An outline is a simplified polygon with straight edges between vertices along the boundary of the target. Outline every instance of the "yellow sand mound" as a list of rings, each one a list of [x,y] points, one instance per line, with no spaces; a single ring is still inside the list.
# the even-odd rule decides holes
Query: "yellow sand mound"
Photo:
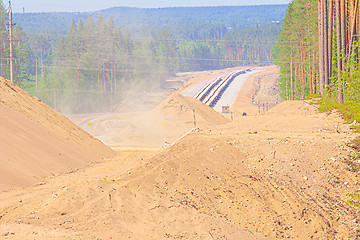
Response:
[[[285,101],[268,111],[268,114],[288,114],[286,115],[295,114],[315,114],[319,111],[317,111],[317,107],[309,102],[305,101],[296,100],[294,101]]]
[[[346,192],[351,192],[357,189],[357,174],[349,169],[348,161],[355,155],[343,145],[355,137],[337,114],[318,113],[315,107],[303,101],[283,102],[273,109],[272,113],[259,116],[250,116],[226,125],[213,127],[209,130],[194,130],[171,147],[151,158],[144,160],[142,165],[120,180],[128,182],[127,189],[135,189],[152,196],[158,196],[203,212],[213,217],[217,217],[253,232],[260,232],[271,239],[280,238],[307,239],[315,238],[319,239],[354,238],[354,227],[357,221],[352,208],[346,205]]]
[[[17,186],[25,186],[39,182],[43,176],[65,172],[84,166],[87,162],[97,161],[103,158],[113,156],[113,151],[98,140],[93,138],[62,115],[21,89],[21,88],[7,80],[0,78],[0,191],[4,190]]]
[[[193,98],[189,97],[185,97],[177,94],[172,95],[161,104],[155,108],[153,112],[161,111],[162,113],[167,119],[175,121],[177,120],[179,121],[183,120],[184,121],[191,119],[191,116],[193,116],[193,112],[195,109],[195,114],[197,118],[196,120],[197,124],[203,124],[208,126],[224,124],[228,123],[229,121],[221,115],[219,114],[211,108],[199,101]]]
[[[161,146],[165,143],[171,143],[193,128],[198,127],[206,127],[225,124],[230,121],[221,115],[208,106],[197,100],[177,94],[172,94],[159,105],[151,111],[133,120],[130,125],[114,136],[114,134],[112,134],[115,143],[123,143],[129,145],[140,145]]]

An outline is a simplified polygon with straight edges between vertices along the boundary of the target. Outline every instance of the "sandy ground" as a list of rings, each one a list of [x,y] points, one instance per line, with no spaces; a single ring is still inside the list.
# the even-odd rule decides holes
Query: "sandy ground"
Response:
[[[249,72],[247,72],[236,77],[226,90],[224,92],[222,96],[215,106],[213,107],[215,111],[222,113],[222,107],[225,106],[230,106],[230,109],[238,96],[241,89],[244,83],[247,79],[253,75],[258,74],[256,73],[261,72],[261,70],[253,70]]]
[[[9,188],[27,186],[42,182],[43,178],[52,175],[72,171],[85,166],[91,162],[96,162],[114,156],[114,152],[108,147],[104,145],[98,140],[94,138],[60,114],[27,93],[9,81],[0,78],[0,192]]]
[[[219,125],[217,121],[225,119],[206,110],[206,106],[195,105],[209,115],[214,124],[193,129],[165,149],[132,145],[130,149],[122,145],[115,148],[118,152],[117,156],[74,172],[45,179],[41,185],[0,193],[0,236],[5,239],[232,239],[358,239],[357,233],[359,225],[355,209],[346,205],[346,193],[357,191],[358,187],[356,165],[358,160],[354,151],[350,146],[351,141],[359,135],[351,132],[352,125],[345,124],[336,112],[319,113],[316,106],[308,101],[291,101],[282,103],[263,114],[257,114],[255,105],[254,113]],[[252,81],[260,80],[260,89],[243,88],[241,93],[250,101],[238,103],[239,112],[253,110],[252,97],[270,100],[275,81],[272,76],[277,73],[275,68],[273,73],[258,76]],[[168,99],[158,107],[174,114],[174,118],[189,117],[180,113],[178,104],[170,105]],[[184,98],[181,103],[191,104]]]
[[[275,106],[281,102],[276,81],[279,75],[279,68],[276,66],[268,66],[270,67],[254,68],[254,69],[263,71],[250,76],[244,84],[239,93],[235,102],[231,108],[231,110],[233,113],[233,118],[241,117],[243,112],[247,113],[247,115],[253,115],[264,114],[268,110]]]
[[[204,104],[189,97],[181,96],[194,86],[202,82],[208,81],[220,75],[224,75],[245,68],[233,68],[214,71],[210,71],[190,73],[182,73],[172,81],[182,82],[183,86],[174,93],[169,95],[160,102],[153,106],[152,110],[146,111],[137,111],[138,107],[133,108],[135,111],[129,111],[130,107],[121,106],[127,111],[83,116],[70,116],[74,121],[85,130],[109,146],[134,146],[147,146],[162,147],[168,145],[195,127],[204,127],[227,123],[229,121]],[[91,126],[86,125],[91,122]]]
[[[72,116],[72,119],[85,130],[109,146],[127,146],[127,145],[164,147],[168,145],[195,127],[205,128],[219,124],[224,124],[228,122],[225,118],[230,119],[230,116],[221,116],[212,109],[197,101],[190,97],[182,95],[218,76],[225,76],[232,72],[247,69],[242,67],[212,71],[189,73],[182,73],[172,81],[183,82],[183,86],[175,92],[156,105],[152,110],[143,112],[118,112],[85,116]],[[255,74],[249,78],[242,90],[243,91],[242,98],[238,98],[234,104],[236,109],[245,101],[246,108],[253,108],[255,114],[258,106],[251,104],[251,96],[247,97],[247,94],[259,95],[254,89],[255,82],[260,85],[258,76],[271,79],[271,84],[274,84],[278,70],[274,67],[268,67],[264,68],[252,67],[255,71],[259,70],[265,72],[260,75]],[[236,117],[241,115],[238,111],[234,111],[233,117]],[[250,88],[249,93],[243,90]],[[91,126],[86,125],[91,122]]]

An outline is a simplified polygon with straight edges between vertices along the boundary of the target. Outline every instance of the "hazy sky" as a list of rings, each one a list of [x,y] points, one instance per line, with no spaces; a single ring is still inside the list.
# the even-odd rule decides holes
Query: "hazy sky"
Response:
[[[73,12],[94,11],[117,6],[141,7],[148,8],[168,7],[181,6],[217,6],[224,5],[229,6],[250,5],[273,4],[285,4],[289,3],[289,0],[11,0],[14,12],[22,12],[24,7],[26,12],[57,12],[62,11]],[[3,0],[6,6],[8,6],[8,0]]]

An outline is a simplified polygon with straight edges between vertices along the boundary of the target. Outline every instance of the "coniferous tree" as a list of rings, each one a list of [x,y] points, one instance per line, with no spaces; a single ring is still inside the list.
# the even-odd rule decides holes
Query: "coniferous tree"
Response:
[[[318,62],[317,60],[319,56],[317,34],[318,30],[317,19],[317,2],[314,0],[297,0],[290,3],[285,17],[283,21],[283,27],[275,47],[274,55],[275,61],[280,67],[281,74],[279,80],[282,97],[285,99],[301,99],[309,94],[313,94],[317,91],[319,91],[316,80],[319,75]]]

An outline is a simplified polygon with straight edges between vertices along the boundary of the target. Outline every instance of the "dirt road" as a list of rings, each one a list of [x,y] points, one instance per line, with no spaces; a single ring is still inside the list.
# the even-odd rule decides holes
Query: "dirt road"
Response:
[[[106,144],[112,146],[124,145],[151,146],[161,147],[174,141],[190,130],[195,126],[204,127],[227,122],[219,115],[204,105],[194,100],[190,97],[183,97],[178,95],[188,96],[194,91],[213,79],[219,76],[226,76],[230,73],[237,71],[247,69],[242,67],[206,72],[201,72],[190,74],[186,74],[186,79],[182,75],[178,77],[178,81],[184,81],[184,86],[174,94],[167,97],[150,111],[109,113],[89,115],[73,118],[74,122],[92,135],[99,139]],[[253,67],[254,71],[238,77],[227,90],[228,97],[226,93],[217,105],[217,112],[221,108],[221,104],[228,102],[234,102],[233,113],[234,116],[240,115],[237,110],[239,105],[247,107],[240,109],[252,114],[257,114],[257,106],[251,103],[252,96],[247,96],[248,92],[254,93],[255,79],[259,72],[265,72],[260,76],[265,77],[271,74],[270,82],[273,86],[276,78],[271,75],[276,75],[278,70],[274,67],[258,68],[260,67]],[[265,96],[265,92],[261,91],[261,94],[255,93],[260,96]],[[242,88],[245,79],[249,79],[245,83],[246,86]],[[247,110],[248,108],[256,110],[250,111]],[[242,89],[241,94],[238,94],[240,89]],[[234,103],[237,94],[238,98]],[[260,84],[257,80],[256,84]],[[90,126],[86,125],[90,122]]]

